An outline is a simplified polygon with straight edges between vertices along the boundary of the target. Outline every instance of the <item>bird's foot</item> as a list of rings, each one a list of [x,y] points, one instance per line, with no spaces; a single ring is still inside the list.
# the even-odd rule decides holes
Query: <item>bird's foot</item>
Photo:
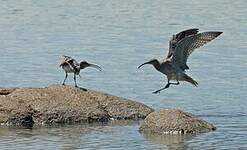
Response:
[[[166,89],[170,86],[169,82],[165,87],[155,91],[154,90],[153,94],[161,93],[159,92]]]
[[[87,91],[87,89],[80,87],[79,88],[80,90]]]
[[[62,83],[63,87],[65,84],[66,83]]]
[[[80,87],[76,85],[75,86],[75,87],[81,90],[86,91],[87,91],[87,89]]]
[[[160,93],[161,90],[157,90],[151,93],[155,94]]]

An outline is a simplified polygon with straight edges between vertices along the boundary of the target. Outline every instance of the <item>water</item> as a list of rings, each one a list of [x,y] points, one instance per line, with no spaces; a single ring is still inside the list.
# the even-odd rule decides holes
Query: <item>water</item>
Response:
[[[59,68],[60,56],[64,54],[98,64],[103,68],[102,72],[92,69],[83,70],[81,74],[84,78],[77,81],[81,86],[136,100],[157,109],[164,108],[178,108],[193,113],[217,126],[217,131],[190,137],[153,137],[149,135],[143,135],[138,132],[139,123],[116,124],[71,126],[48,128],[36,128],[32,130],[1,128],[0,133],[0,145],[1,149],[63,149],[195,149],[247,149],[247,102],[246,98],[247,84],[246,68],[247,64],[247,16],[247,1],[243,0],[235,1],[231,0],[183,1],[178,0],[168,1],[163,0],[153,1],[142,0],[130,1],[111,0],[105,1],[95,1],[69,0],[51,1],[45,0],[41,1],[27,0],[18,1],[8,0],[0,0],[0,51],[1,55],[0,66],[1,77],[0,86],[37,87],[43,87],[53,84],[61,83],[64,77],[63,71]],[[188,63],[191,69],[188,73],[199,82],[200,87],[196,88],[187,83],[183,83],[179,86],[170,88],[157,95],[150,93],[163,86],[167,80],[149,65],[138,71],[137,66],[152,58],[163,58],[167,52],[168,40],[172,34],[191,27],[198,27],[203,31],[216,30],[224,32],[221,36],[209,44],[195,51],[190,58]],[[67,80],[69,85],[74,83],[71,75]]]

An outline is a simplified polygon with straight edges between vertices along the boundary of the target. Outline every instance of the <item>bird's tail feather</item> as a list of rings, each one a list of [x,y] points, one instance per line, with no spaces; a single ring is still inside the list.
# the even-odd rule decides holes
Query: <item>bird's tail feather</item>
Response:
[[[187,75],[185,77],[185,81],[189,82],[195,86],[196,86],[197,88],[198,84],[194,79]]]

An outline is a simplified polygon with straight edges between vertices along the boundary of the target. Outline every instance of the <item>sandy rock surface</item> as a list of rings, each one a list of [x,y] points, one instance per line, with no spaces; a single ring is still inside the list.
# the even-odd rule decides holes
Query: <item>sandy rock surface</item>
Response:
[[[31,127],[35,125],[69,124],[88,122],[86,123],[96,122],[102,122],[107,121],[111,119],[130,119],[134,120],[139,119],[144,119],[147,115],[153,111],[153,109],[141,103],[114,96],[109,94],[89,90],[85,91],[85,90],[69,86],[56,85],[52,85],[45,88],[0,88],[0,121],[1,125],[14,126],[20,126]]]

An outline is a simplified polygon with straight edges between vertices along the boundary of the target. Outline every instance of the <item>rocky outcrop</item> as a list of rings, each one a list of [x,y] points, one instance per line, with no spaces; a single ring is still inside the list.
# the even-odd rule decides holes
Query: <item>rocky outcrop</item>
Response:
[[[191,134],[204,132],[211,131],[216,129],[213,125],[203,120],[198,118],[192,114],[175,109],[161,109],[160,111],[156,111],[149,114],[144,120],[139,129],[142,132],[150,133],[167,134],[184,134],[191,133]]]
[[[45,88],[0,88],[0,121],[1,125],[15,126],[19,126],[32,127],[33,125],[37,125],[68,124],[81,123],[85,122],[89,123],[94,122],[103,122],[107,121],[111,119],[130,119],[134,120],[139,119],[144,119],[147,115],[153,111],[153,109],[143,104],[122,98],[99,92],[77,88],[69,86],[56,85],[52,85]]]

